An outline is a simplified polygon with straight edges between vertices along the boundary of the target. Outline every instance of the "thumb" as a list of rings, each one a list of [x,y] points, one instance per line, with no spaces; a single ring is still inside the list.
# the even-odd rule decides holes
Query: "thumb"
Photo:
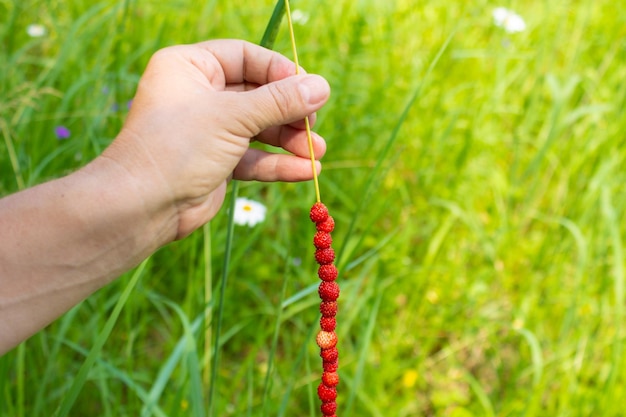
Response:
[[[330,86],[324,78],[318,75],[297,75],[263,85],[255,89],[244,92],[243,109],[246,117],[255,125],[250,128],[259,130],[251,133],[255,135],[272,126],[278,126],[291,123],[300,120],[321,108],[329,98],[330,92]]]

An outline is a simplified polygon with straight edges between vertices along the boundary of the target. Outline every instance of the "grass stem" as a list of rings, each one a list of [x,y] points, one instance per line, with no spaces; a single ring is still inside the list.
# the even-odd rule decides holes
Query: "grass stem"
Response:
[[[318,177],[314,152],[313,147],[311,130],[309,118],[307,115],[304,120],[307,137],[307,141],[311,163],[316,199],[317,203],[321,202],[321,198]],[[295,69],[297,75],[300,74],[300,68],[294,31],[289,0],[285,0],[287,18],[291,44],[296,68]]]
[[[212,274],[211,251],[211,237],[210,222],[203,225],[203,250],[204,272],[204,346],[203,365],[204,371],[203,375],[204,385],[208,388],[210,384],[211,366],[211,359],[212,322]]]

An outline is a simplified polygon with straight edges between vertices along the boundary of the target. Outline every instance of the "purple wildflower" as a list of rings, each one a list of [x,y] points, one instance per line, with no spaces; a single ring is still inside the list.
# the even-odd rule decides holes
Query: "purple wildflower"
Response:
[[[54,128],[55,133],[57,137],[57,139],[61,140],[69,138],[71,134],[70,130],[66,127],[62,125],[59,125]]]

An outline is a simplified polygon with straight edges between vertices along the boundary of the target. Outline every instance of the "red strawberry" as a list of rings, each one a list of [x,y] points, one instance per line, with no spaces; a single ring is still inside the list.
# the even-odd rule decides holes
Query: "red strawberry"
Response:
[[[332,401],[328,402],[324,402],[321,406],[321,412],[326,416],[332,416],[336,411],[337,407],[337,403],[335,401]]]
[[[339,296],[340,291],[339,286],[336,282],[332,281],[328,282],[325,281],[320,283],[318,291],[320,298],[324,301],[336,301]]]
[[[335,260],[335,253],[333,249],[329,247],[330,248],[321,249],[317,249],[315,253],[315,256],[317,263],[321,265],[330,264]]]
[[[325,349],[321,349],[320,354],[324,362],[334,362],[338,360],[338,351],[336,347],[330,347],[332,348]]]
[[[337,342],[337,336],[335,332],[320,331],[316,337],[316,341],[318,345],[321,349],[328,349],[336,346]]]
[[[324,372],[322,376],[322,381],[324,385],[331,387],[337,386],[339,382],[339,376],[337,372]]]
[[[335,265],[331,264],[324,264],[319,267],[318,272],[318,276],[324,281],[333,281],[337,278],[338,274],[338,271]]]
[[[338,369],[338,360],[334,360],[336,361],[323,361],[323,366],[324,372],[332,373],[336,373]]]
[[[328,217],[328,210],[326,206],[322,203],[320,202],[316,202],[312,207],[310,211],[310,217],[313,222],[317,223],[325,221]]]
[[[330,234],[330,233],[318,231],[315,235],[314,238],[314,244],[317,249],[323,249],[330,248],[330,247],[332,243],[332,238]]]
[[[316,225],[316,229],[319,231],[330,233],[334,230],[335,224],[334,220],[332,216],[328,216],[326,220],[321,222],[317,222]]]
[[[336,326],[337,301],[340,291],[339,286],[335,281],[338,275],[338,270],[334,264],[335,258],[335,251],[331,248],[332,238],[330,233],[334,230],[335,224],[333,217],[329,215],[327,207],[322,202],[317,202],[311,207],[310,216],[311,220],[316,224],[316,233],[313,239],[313,243],[316,248],[315,257],[317,262],[320,266],[318,270],[318,276],[322,281],[317,289],[321,299],[320,308],[321,315],[320,324],[321,330],[315,339],[320,349],[320,355],[323,360],[324,372],[322,376],[322,382],[318,387],[318,396],[322,402],[321,409],[323,415],[327,417],[336,417],[335,413],[337,408],[336,400],[337,396],[336,386],[339,382],[339,377],[337,373],[338,365],[337,335],[334,330]]]
[[[336,327],[336,321],[335,317],[324,317],[324,316],[320,318],[320,325],[321,329],[325,331],[330,332],[334,331]]]
[[[335,317],[337,313],[338,308],[337,303],[336,301],[324,301],[320,303],[320,311],[323,317]]]
[[[337,397],[337,391],[335,387],[330,387],[323,384],[320,384],[317,389],[318,395],[318,396],[323,403],[327,403],[333,401],[335,401]]]

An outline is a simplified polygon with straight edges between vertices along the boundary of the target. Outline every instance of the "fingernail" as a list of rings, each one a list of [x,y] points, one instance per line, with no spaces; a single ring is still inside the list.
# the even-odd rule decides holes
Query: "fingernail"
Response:
[[[299,87],[303,99],[310,104],[317,104],[323,101],[328,97],[329,85],[325,79],[316,75],[306,75],[300,82]]]

